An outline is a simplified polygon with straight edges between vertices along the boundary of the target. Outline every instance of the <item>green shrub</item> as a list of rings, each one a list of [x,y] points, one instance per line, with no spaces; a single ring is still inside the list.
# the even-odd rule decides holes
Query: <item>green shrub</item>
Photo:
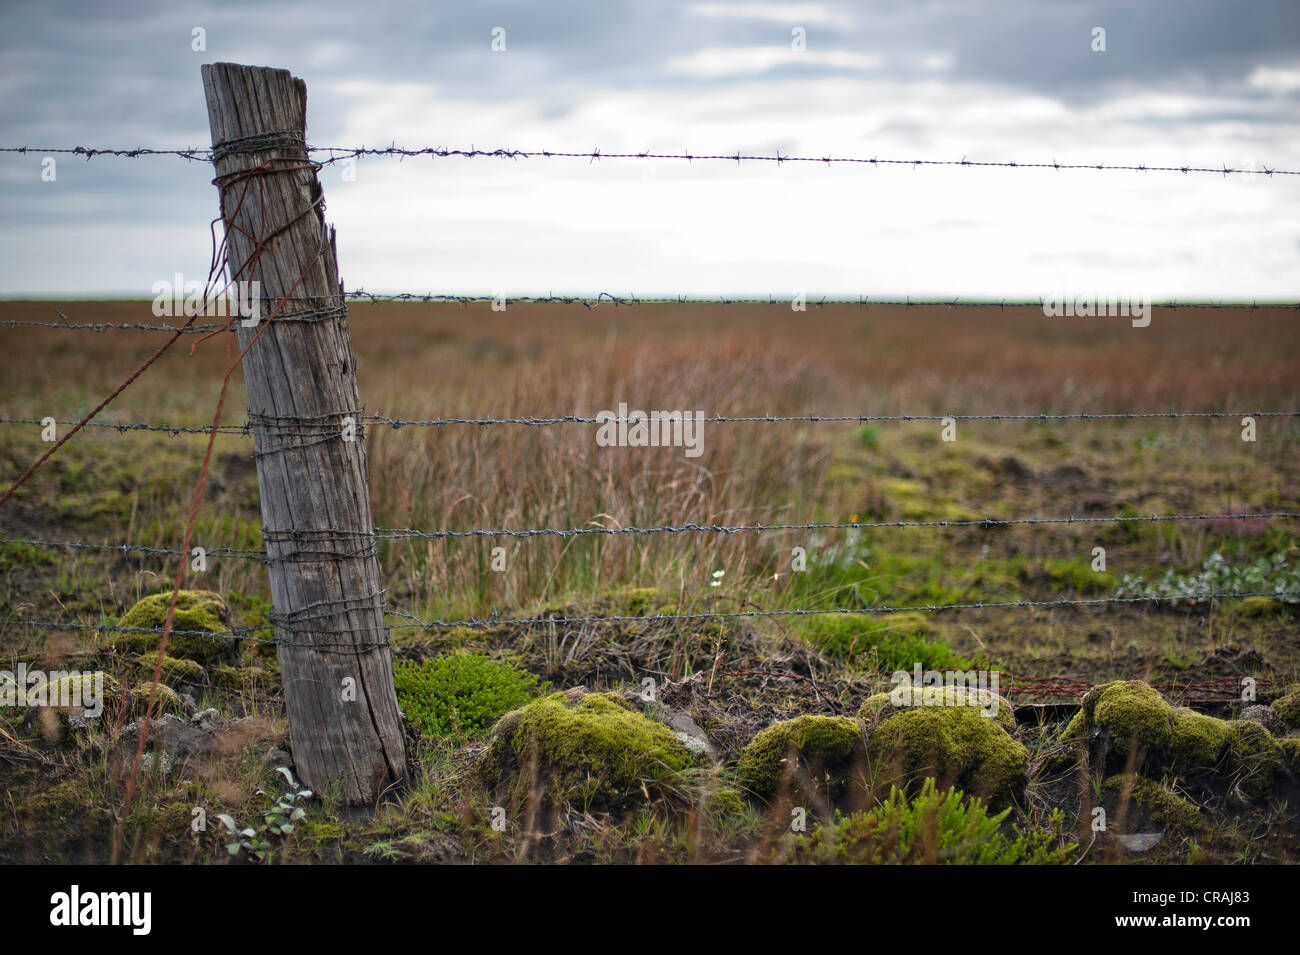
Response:
[[[413,662],[398,660],[395,665],[394,681],[399,703],[410,720],[426,736],[467,736],[487,729],[502,715],[528,702],[538,681],[536,677],[480,654],[460,654]]]
[[[1049,818],[1056,831],[1019,832],[1012,838],[1000,831],[1009,809],[990,817],[979,798],[966,798],[960,789],[937,790],[933,779],[927,779],[918,794],[910,800],[898,789],[892,789],[889,799],[872,811],[854,813],[839,820],[837,824],[815,830],[796,850],[795,860],[800,862],[866,864],[1063,864],[1078,846],[1073,844],[1061,845],[1059,835],[1065,820],[1059,809]]]

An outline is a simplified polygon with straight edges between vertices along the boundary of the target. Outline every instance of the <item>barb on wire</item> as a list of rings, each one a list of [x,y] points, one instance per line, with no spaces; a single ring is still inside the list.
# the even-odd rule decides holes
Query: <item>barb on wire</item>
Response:
[[[1269,168],[1263,164],[1258,168],[1201,166],[1189,164],[1151,165],[1144,163],[1080,163],[999,161],[949,160],[912,158],[846,157],[781,154],[779,150],[770,155],[737,151],[730,153],[603,152],[598,148],[587,151],[503,148],[490,149],[433,147],[306,146],[296,139],[292,142],[262,144],[259,149],[280,148],[303,150],[310,154],[325,154],[318,164],[327,165],[346,160],[367,157],[417,158],[582,159],[591,164],[601,160],[634,160],[741,163],[748,162],[783,164],[792,163],[835,165],[923,167],[992,168],[1023,170],[1146,172],[1209,173],[1226,177],[1231,175],[1278,176],[1300,175],[1300,171]],[[222,154],[212,149],[138,147],[132,148],[0,146],[0,153],[72,154],[87,159],[97,157],[138,158],[144,156],[172,156],[194,161],[212,162]]]

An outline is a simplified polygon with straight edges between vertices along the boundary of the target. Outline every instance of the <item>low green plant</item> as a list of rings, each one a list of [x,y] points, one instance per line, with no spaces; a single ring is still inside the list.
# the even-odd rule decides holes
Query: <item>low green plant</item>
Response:
[[[416,662],[396,661],[394,681],[399,703],[410,720],[426,736],[464,737],[487,729],[502,715],[527,703],[536,694],[537,677],[480,654],[455,654]]]
[[[312,799],[312,791],[301,788],[289,769],[280,767],[276,770],[285,776],[290,788],[278,798],[274,805],[262,811],[262,821],[257,829],[251,826],[240,829],[232,816],[223,814],[215,816],[226,829],[230,840],[226,847],[230,856],[237,857],[243,852],[259,861],[266,861],[272,848],[270,836],[281,837],[294,833],[296,823],[306,817],[306,811],[296,803]],[[259,789],[256,795],[265,796],[265,791]]]
[[[1275,593],[1275,599],[1286,604],[1300,604],[1300,564],[1293,564],[1287,551],[1279,551],[1271,557],[1261,557],[1252,563],[1232,565],[1219,553],[1210,554],[1198,571],[1182,575],[1170,569],[1157,582],[1149,582],[1139,576],[1125,575],[1118,590],[1118,596],[1167,598],[1173,602],[1195,598],[1198,594],[1215,593]]]
[[[967,798],[960,789],[937,790],[934,780],[927,778],[920,792],[910,800],[895,787],[886,802],[869,812],[859,812],[840,818],[836,824],[815,830],[796,850],[796,862],[871,864],[1064,864],[1078,846],[1060,843],[1065,817],[1058,809],[1048,817],[1049,829],[1017,832],[1013,839],[1001,830],[1009,810],[990,816],[979,798]]]

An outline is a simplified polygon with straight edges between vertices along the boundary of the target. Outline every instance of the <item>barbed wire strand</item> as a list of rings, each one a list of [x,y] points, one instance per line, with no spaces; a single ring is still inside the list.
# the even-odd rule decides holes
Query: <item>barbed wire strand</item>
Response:
[[[593,615],[571,616],[563,614],[535,617],[502,617],[494,611],[491,616],[456,619],[424,619],[405,611],[385,609],[385,615],[410,621],[396,626],[413,626],[423,630],[464,628],[479,629],[601,623],[648,623],[672,621],[786,617],[826,615],[885,615],[899,613],[934,613],[950,611],[1095,606],[1117,604],[1158,603],[1175,604],[1227,599],[1300,597],[1300,590],[1213,592],[1154,596],[1150,595],[1091,598],[1059,598],[1046,600],[985,601],[921,605],[870,605],[862,607],[811,609],[708,611],[638,615]],[[258,643],[286,645],[308,650],[355,649],[366,646],[355,644],[307,643],[255,636],[258,632],[275,628],[275,623],[217,632],[202,630],[171,630],[171,634],[223,640],[233,639]],[[39,629],[81,630],[108,633],[164,633],[164,627],[123,627],[115,624],[17,618],[0,619],[0,627],[12,626]],[[349,628],[346,633],[390,630],[386,624],[382,626]],[[376,642],[375,647],[389,645]]]
[[[791,306],[791,296],[660,296],[618,295],[607,292],[566,295],[501,296],[477,294],[464,295],[408,292],[380,293],[359,289],[344,293],[345,300],[375,305],[404,303],[469,305],[473,304],[524,305],[556,304],[580,306],[592,311],[602,306],[625,307],[665,305],[688,306]],[[932,308],[1015,309],[1044,307],[1044,300],[961,298],[875,298],[868,296],[847,297],[822,295],[804,297],[804,304],[809,307],[856,307],[865,311],[872,307]],[[2,319],[0,326],[31,327],[99,333],[114,331],[174,332],[180,329],[183,334],[209,334],[228,330],[228,324],[216,323],[188,326],[134,322],[71,322],[58,309],[61,321],[40,321],[32,319]],[[1180,301],[1171,299],[1151,302],[1148,307],[1174,311],[1181,309],[1224,310],[1300,310],[1300,302],[1218,301]],[[211,317],[202,312],[192,317]]]
[[[425,146],[421,147],[310,146],[294,142],[294,148],[303,148],[309,154],[329,154],[318,163],[325,166],[351,159],[370,157],[411,158],[582,159],[592,164],[601,160],[632,160],[745,163],[839,165],[923,167],[996,168],[1020,170],[1166,172],[1273,177],[1300,175],[1300,171],[1270,168],[1262,164],[1260,168],[1199,166],[1188,163],[1165,165],[1141,163],[1078,163],[969,160],[965,157],[953,160],[823,156],[746,153],[738,150],[732,153],[603,152],[598,148],[586,151],[506,148],[486,149]],[[0,153],[55,155],[74,155],[88,160],[95,157],[136,158],[148,156],[171,156],[199,162],[212,162],[219,155],[212,149],[192,148],[137,147],[133,148],[0,146]]]
[[[726,524],[698,524],[689,522],[681,525],[648,526],[510,529],[485,529],[423,531],[418,529],[376,527],[371,534],[314,537],[311,542],[316,544],[365,539],[371,540],[492,538],[505,537],[519,539],[542,537],[617,536],[645,536],[657,534],[710,533],[720,534],[836,530],[929,528],[989,528],[1028,525],[1076,525],[1205,521],[1228,521],[1289,520],[1300,519],[1300,512],[1265,512],[1261,513],[1208,513],[1200,514],[985,518],[959,520],[838,522]],[[12,537],[0,539],[0,545],[26,545],[55,549],[91,550],[152,557],[193,556],[178,549],[138,545]],[[217,548],[204,553],[206,557],[250,560],[267,563],[277,560],[264,552],[245,549]],[[326,530],[319,533],[327,535],[335,532]]]
[[[711,424],[734,423],[849,423],[975,421],[1024,421],[1202,419],[1277,418],[1300,417],[1300,411],[1241,410],[1232,412],[1130,412],[1014,413],[855,415],[711,415],[692,420]],[[428,419],[394,419],[380,414],[357,418],[358,432],[381,425],[392,429],[441,427],[460,425],[486,426],[509,425],[544,427],[572,424],[651,424],[653,419],[632,417],[567,415],[550,417],[447,417]],[[162,432],[174,436],[212,433],[212,427],[133,422],[104,422],[86,421],[82,427],[122,431]],[[79,423],[72,419],[0,418],[0,425],[60,426]],[[215,433],[230,436],[250,436],[262,433],[258,426],[247,420],[244,424],[218,425]],[[340,433],[338,425],[320,423],[315,429],[303,428],[298,434],[328,436]]]

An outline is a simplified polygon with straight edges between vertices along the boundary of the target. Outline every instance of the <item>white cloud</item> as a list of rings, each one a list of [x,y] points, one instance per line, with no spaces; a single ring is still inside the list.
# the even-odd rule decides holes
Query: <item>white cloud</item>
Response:
[[[761,73],[781,66],[792,65],[825,66],[862,71],[878,70],[883,66],[884,60],[878,55],[838,50],[825,51],[801,50],[777,46],[710,48],[669,60],[665,66],[666,72],[697,77],[715,77]]]
[[[1250,74],[1248,82],[1253,88],[1267,90],[1273,92],[1292,92],[1300,89],[1300,68],[1282,68],[1258,67]]]
[[[697,16],[715,18],[755,19],[788,24],[792,26],[814,24],[847,27],[853,25],[853,19],[849,16],[820,4],[809,3],[787,4],[767,4],[757,3],[735,4],[707,3],[689,7],[688,12]]]

